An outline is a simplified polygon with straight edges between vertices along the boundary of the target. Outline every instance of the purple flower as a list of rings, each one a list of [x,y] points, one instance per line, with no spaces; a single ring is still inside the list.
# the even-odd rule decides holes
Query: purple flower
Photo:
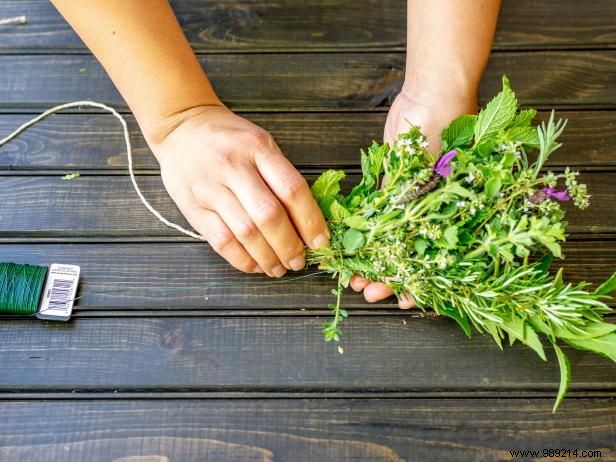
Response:
[[[447,177],[452,173],[453,169],[449,164],[457,154],[457,151],[453,150],[444,154],[439,158],[434,166],[434,171],[442,177]]]
[[[560,201],[569,201],[570,197],[565,190],[561,190],[553,188],[547,187],[541,190],[547,197],[559,200]]]

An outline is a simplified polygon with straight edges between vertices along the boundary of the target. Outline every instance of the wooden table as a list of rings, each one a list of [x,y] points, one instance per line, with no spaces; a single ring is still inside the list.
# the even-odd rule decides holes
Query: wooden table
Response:
[[[546,364],[522,346],[501,350],[481,335],[470,340],[450,321],[397,310],[391,302],[369,307],[358,294],[344,294],[351,313],[343,340],[344,354],[322,341],[320,332],[333,281],[323,276],[276,286],[249,286],[262,278],[237,273],[202,243],[180,236],[155,220],[140,203],[130,184],[120,126],[111,116],[86,110],[51,117],[0,151],[0,260],[42,264],[62,262],[82,265],[82,294],[73,320],[67,324],[5,318],[0,324],[0,461],[293,461],[510,460],[510,450],[572,449],[600,451],[587,460],[616,460],[616,367],[607,360],[568,348],[574,373],[570,394],[556,415],[550,414],[558,383],[558,367],[552,354]],[[273,132],[288,157],[310,178],[327,166],[344,167],[354,179],[358,172],[358,149],[380,138],[389,103],[399,87],[404,65],[404,1],[238,1],[178,0],[172,3],[215,88],[231,107]],[[593,197],[591,210],[570,213],[570,236],[563,265],[569,278],[601,282],[615,269],[616,253],[616,0],[504,1],[493,54],[480,91],[482,103],[498,91],[501,74],[507,72],[523,104],[541,108],[542,119],[553,106],[569,121],[564,147],[551,161],[554,170],[568,164],[580,169]],[[1,0],[0,18],[27,14],[26,26],[0,26],[0,131],[2,135],[50,105],[81,99],[99,100],[128,111],[101,67],[46,0]],[[162,187],[155,161],[129,115],[140,184],[149,200],[170,220],[186,223]],[[61,181],[62,174],[79,171],[77,180]],[[228,287],[194,287],[224,282]]]

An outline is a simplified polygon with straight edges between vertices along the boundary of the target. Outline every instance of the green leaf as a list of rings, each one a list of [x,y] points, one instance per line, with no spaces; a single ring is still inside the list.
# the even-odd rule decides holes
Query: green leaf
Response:
[[[340,189],[339,183],[345,176],[344,171],[338,170],[327,170],[321,174],[313,184],[311,188],[312,194],[320,205],[328,199],[330,199],[329,204],[331,204],[331,200],[339,193]]]
[[[477,116],[465,114],[458,117],[451,122],[447,128],[445,128],[441,134],[441,143],[443,151],[447,151],[470,144],[473,138],[475,123]]]
[[[524,322],[524,337],[523,342],[530,347],[537,353],[539,357],[545,361],[547,360],[540,338],[530,325]]]
[[[386,156],[389,152],[390,148],[388,144],[379,145],[378,143],[374,142],[369,150],[370,166],[370,174],[377,179],[383,169],[383,162]]]
[[[479,154],[483,157],[489,157],[493,154],[495,149],[495,145],[493,137],[489,138],[489,139],[482,141],[482,143],[477,146],[477,150]]]
[[[597,288],[594,292],[595,295],[607,295],[616,290],[616,272],[612,274],[610,278],[609,278]]]
[[[357,230],[353,229],[348,229],[343,236],[343,244],[344,248],[347,253],[352,253],[363,246],[366,241],[364,234]]]
[[[564,339],[566,342],[579,349],[592,351],[605,356],[616,362],[616,332],[611,333],[600,337],[581,339],[582,338],[574,339],[570,339],[568,338]]]
[[[519,142],[525,145],[537,148],[539,147],[539,138],[538,133],[535,127],[511,127],[506,133],[510,140],[515,142]]]
[[[511,122],[511,127],[526,127],[530,126],[533,120],[536,116],[537,112],[535,109],[526,109],[520,111],[515,117],[512,123]]]
[[[485,192],[488,197],[488,198],[492,198],[496,196],[499,192],[502,186],[500,178],[496,176],[494,176],[488,180],[485,185]]]
[[[445,306],[439,306],[437,312],[440,314],[448,317],[455,320],[464,331],[468,338],[471,338],[471,329],[469,320],[467,316],[459,310],[453,307]]]
[[[446,248],[449,249],[455,249],[458,243],[458,229],[456,225],[452,225],[445,230],[443,234],[443,237],[447,245]]]
[[[349,211],[336,200],[334,199],[330,206],[329,205],[331,219],[333,220],[340,221],[350,216],[351,215]]]
[[[616,324],[609,323],[598,321],[591,321],[579,327],[574,331],[565,327],[554,324],[552,327],[554,334],[558,337],[566,340],[570,339],[575,340],[581,340],[600,337],[610,334],[616,330]]]
[[[369,224],[367,219],[360,215],[351,215],[343,220],[343,223],[351,228],[356,229],[362,231],[367,231],[369,228]]]
[[[560,384],[558,394],[554,405],[552,411],[554,413],[562,401],[568,389],[570,383],[571,375],[571,371],[570,364],[567,357],[556,343],[552,343],[559,363],[560,369]]]
[[[491,100],[479,114],[474,129],[475,145],[479,144],[481,140],[492,134],[504,129],[508,127],[515,117],[517,106],[517,101],[514,93],[511,89],[507,77],[503,75],[503,90]]]
[[[64,180],[73,180],[80,177],[80,174],[76,172],[72,173],[70,173],[65,175],[60,179]]]
[[[537,334],[530,325],[521,318],[512,313],[509,318],[503,318],[503,323],[502,328],[510,335],[510,343],[513,344],[513,339],[516,339],[533,349],[537,353],[539,357],[545,361],[547,360],[542,344]]]
[[[554,257],[552,253],[547,253],[536,262],[536,268],[540,271],[544,273],[547,272],[552,262]]]
[[[415,237],[413,241],[413,244],[416,251],[419,256],[424,256],[428,244],[426,240],[420,237]]]

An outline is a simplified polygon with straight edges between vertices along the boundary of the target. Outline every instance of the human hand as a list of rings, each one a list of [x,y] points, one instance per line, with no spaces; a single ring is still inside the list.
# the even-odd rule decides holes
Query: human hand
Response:
[[[271,135],[251,122],[236,115],[223,106],[195,107],[177,116],[172,129],[159,140],[149,143],[160,164],[163,183],[173,200],[196,231],[206,238],[214,250],[239,270],[252,273],[265,272],[268,276],[281,277],[288,269],[299,270],[305,266],[304,242],[312,248],[327,246],[329,242],[329,233],[326,223],[306,181],[282,153]]]
[[[440,151],[440,134],[449,124],[453,119],[462,114],[477,112],[476,99],[472,97],[465,98],[457,96],[448,98],[440,94],[413,94],[403,89],[394,101],[389,111],[384,130],[384,142],[393,143],[400,133],[406,132],[411,124],[418,126],[426,136],[429,144],[428,148],[434,155]],[[356,275],[351,278],[350,285],[356,291],[362,291],[367,302],[373,303],[389,297],[393,294],[392,290],[381,282],[374,282]],[[416,306],[410,294],[402,294],[398,302],[400,309],[408,309]]]

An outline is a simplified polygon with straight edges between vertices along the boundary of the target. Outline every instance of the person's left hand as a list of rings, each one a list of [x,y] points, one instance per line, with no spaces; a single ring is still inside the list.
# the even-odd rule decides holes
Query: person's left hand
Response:
[[[462,114],[476,112],[476,99],[473,94],[467,98],[458,96],[451,98],[440,94],[422,95],[415,95],[404,90],[397,96],[389,111],[384,130],[384,141],[391,144],[397,138],[399,134],[407,131],[410,124],[418,126],[426,137],[429,143],[429,150],[436,155],[440,149],[440,134],[449,124],[453,119]],[[370,303],[374,303],[393,295],[392,290],[381,282],[373,281],[356,275],[351,278],[350,285],[356,291],[362,291],[366,300]],[[411,296],[403,293],[398,302],[400,309],[408,309],[416,306]]]

